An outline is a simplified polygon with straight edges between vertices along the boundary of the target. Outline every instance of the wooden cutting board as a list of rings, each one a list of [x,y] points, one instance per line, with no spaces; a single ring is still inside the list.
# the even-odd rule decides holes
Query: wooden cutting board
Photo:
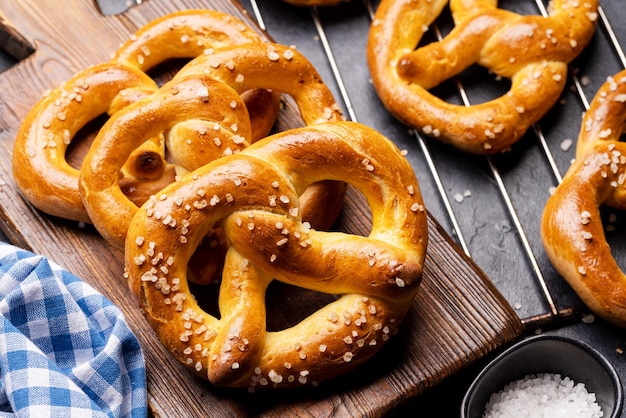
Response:
[[[253,26],[253,22],[240,6],[230,1],[206,0],[149,0],[121,15],[104,17],[90,0],[0,0],[0,10],[35,49],[33,53],[0,75],[0,161],[0,227],[12,243],[48,257],[92,285],[121,308],[143,347],[146,359],[150,407],[153,415],[166,417],[235,416],[379,416],[436,384],[492,351],[517,339],[523,332],[522,323],[513,310],[478,267],[462,254],[434,219],[429,216],[429,246],[421,289],[397,336],[371,361],[353,373],[313,388],[283,392],[246,392],[215,387],[191,375],[174,361],[160,344],[130,296],[123,275],[122,254],[108,245],[91,227],[48,216],[34,209],[19,193],[12,178],[11,159],[14,138],[23,117],[40,98],[44,91],[55,87],[89,65],[107,61],[114,50],[136,30],[153,19],[178,9],[195,8],[215,8],[239,17]],[[367,234],[369,209],[358,193],[350,192],[337,226],[343,231]],[[297,118],[293,107],[289,106],[282,112],[277,128],[282,129],[295,126]],[[312,306],[324,299],[321,295],[307,294],[290,298]],[[285,289],[277,288],[272,297],[281,298]],[[287,311],[274,313],[281,317],[291,318],[292,314]]]

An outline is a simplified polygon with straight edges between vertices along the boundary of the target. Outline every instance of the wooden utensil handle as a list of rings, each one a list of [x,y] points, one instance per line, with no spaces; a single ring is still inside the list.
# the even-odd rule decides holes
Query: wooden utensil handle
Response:
[[[31,42],[17,31],[17,30],[1,11],[0,13],[0,47],[13,58],[19,61],[24,59],[32,53],[35,49]]]

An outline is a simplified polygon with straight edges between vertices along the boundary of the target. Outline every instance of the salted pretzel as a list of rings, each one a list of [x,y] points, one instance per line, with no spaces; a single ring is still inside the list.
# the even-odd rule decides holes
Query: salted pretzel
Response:
[[[177,11],[153,20],[140,29],[115,52],[113,60],[118,63],[136,67],[147,73],[159,65],[173,59],[186,59],[193,58],[225,46],[242,44],[264,42],[260,36],[241,20],[229,14],[220,11],[207,9],[191,9]],[[257,89],[242,93],[251,118],[252,136],[255,140],[267,136],[273,126],[279,110],[280,94],[266,90]]]
[[[257,142],[239,153],[211,162],[164,189],[137,212],[131,223],[125,248],[126,272],[130,287],[147,319],[166,348],[192,372],[218,385],[255,388],[279,388],[314,384],[344,373],[370,359],[397,330],[416,294],[420,283],[427,241],[426,215],[417,182],[409,163],[393,143],[373,129],[354,122],[330,122],[285,131]],[[302,219],[298,196],[310,185],[323,179],[348,182],[366,196],[372,212],[372,228],[368,236],[314,230]],[[230,243],[219,293],[219,319],[202,310],[190,292],[186,278],[186,265],[198,242],[216,225],[221,226]],[[265,292],[272,279],[316,291],[337,295],[337,299],[290,328],[273,332],[266,332]]]
[[[420,1],[398,0],[382,0],[370,28],[367,50],[368,64],[376,91],[385,107],[402,122],[428,135],[472,153],[488,154],[507,150],[537,121],[551,108],[560,95],[566,82],[567,66],[587,45],[597,24],[597,0],[556,0],[551,3],[548,17],[534,15],[522,16],[497,7],[497,0],[451,0],[449,4],[455,26],[443,40],[418,47],[425,29],[433,23],[448,2],[444,0]],[[428,90],[457,75],[473,64],[479,64],[498,76],[512,80],[510,90],[504,95],[483,103],[467,106],[451,104],[431,94]]]
[[[203,55],[193,60],[154,94],[127,107],[110,118],[99,132],[83,162],[80,175],[80,192],[93,224],[107,241],[122,248],[129,223],[137,208],[120,190],[118,178],[119,169],[132,151],[145,140],[159,132],[170,130],[178,124],[191,121],[208,126],[205,131],[198,130],[198,137],[187,138],[184,143],[177,142],[169,151],[176,162],[192,170],[209,162],[196,157],[202,156],[201,148],[208,142],[197,140],[205,134],[210,142],[217,135],[231,135],[249,143],[251,128],[245,117],[247,110],[241,101],[239,93],[257,88],[269,89],[287,94],[293,97],[299,107],[303,120],[307,124],[341,120],[343,116],[332,94],[310,62],[294,49],[280,44],[267,43],[241,45],[222,48],[209,55]],[[340,209],[345,191],[345,183],[333,182],[315,185],[307,193],[312,203],[309,208],[311,218],[306,218],[313,224],[335,218]],[[221,139],[211,145],[220,148]],[[323,202],[324,210],[319,209]]]
[[[88,123],[104,113],[112,114],[131,103],[156,91],[158,86],[143,72],[134,68],[110,63],[104,63],[80,72],[44,97],[25,117],[15,139],[12,164],[14,177],[18,186],[28,200],[36,207],[46,213],[68,219],[90,222],[78,190],[78,169],[71,166],[66,159],[66,151],[75,135]],[[135,152],[135,161],[126,165],[127,172],[132,177],[126,176],[125,189],[138,189],[138,179],[152,182],[155,187],[149,189],[154,192],[174,180],[174,172],[168,170],[152,152],[157,145],[152,143]]]
[[[193,58],[213,48],[231,44],[261,42],[261,38],[239,20],[221,12],[210,10],[186,10],[167,15],[148,24],[120,48],[110,62],[92,67],[78,73],[64,84],[53,90],[34,106],[24,120],[15,140],[13,159],[13,172],[18,186],[33,205],[48,214],[78,221],[91,222],[78,191],[78,170],[67,163],[66,154],[68,147],[80,129],[103,113],[111,115],[128,104],[156,91],[157,84],[144,73],[161,63],[174,58]],[[175,166],[165,160],[164,138],[159,132],[153,138],[137,146],[121,169],[120,187],[134,204],[141,205],[151,194],[175,180]],[[277,116],[280,98],[278,94],[264,90],[242,92],[249,111],[247,116],[251,121],[253,141],[268,134]]]
[[[626,277],[613,257],[603,229],[600,206],[604,204],[626,210],[626,197],[624,187],[626,176],[626,144],[619,141],[626,125],[626,70],[606,81],[597,93],[584,116],[578,140],[576,159],[553,195],[549,198],[543,213],[541,229],[542,240],[548,256],[559,273],[563,276],[589,308],[599,316],[622,327],[626,327]]]

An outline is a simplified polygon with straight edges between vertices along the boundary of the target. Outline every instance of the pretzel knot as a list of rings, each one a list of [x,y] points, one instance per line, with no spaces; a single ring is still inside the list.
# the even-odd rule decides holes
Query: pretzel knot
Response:
[[[416,178],[408,162],[391,142],[374,130],[353,122],[331,122],[282,132],[257,142],[239,153],[209,163],[169,186],[139,209],[130,226],[125,249],[126,270],[130,287],[136,296],[146,317],[166,348],[191,371],[216,384],[237,387],[286,387],[320,382],[346,372],[367,360],[394,334],[414,299],[420,283],[427,241],[426,216]],[[298,196],[310,185],[323,179],[347,181],[365,195],[373,213],[370,236],[313,230],[301,217]],[[219,319],[202,310],[190,292],[186,278],[187,262],[201,238],[217,226],[221,226],[230,242],[219,292]],[[316,291],[337,295],[338,299],[322,308],[293,327],[273,332],[266,332],[265,292],[272,279]]]
[[[440,0],[427,1],[383,0],[378,8],[370,30],[367,53],[369,66],[376,91],[386,108],[400,120],[424,133],[472,153],[485,154],[506,150],[520,138],[532,124],[540,119],[554,104],[563,90],[566,80],[567,64],[576,57],[589,42],[597,22],[597,0],[565,0],[551,2],[551,9],[548,17],[532,15],[523,16],[498,8],[496,0],[450,0],[450,7],[455,26],[443,40],[417,48],[425,28],[432,24],[448,2]],[[429,89],[458,74],[473,64],[479,64],[495,74],[512,80],[510,90],[504,95],[486,102],[468,106],[450,104],[429,93]]]
[[[277,44],[249,44],[216,49],[212,54],[201,56],[193,60],[154,94],[129,106],[112,116],[99,132],[81,167],[79,183],[81,196],[94,225],[107,241],[122,248],[129,223],[138,207],[121,192],[117,173],[131,152],[148,138],[158,133],[174,129],[181,123],[185,125],[185,136],[167,139],[177,145],[168,149],[176,162],[191,171],[209,162],[204,151],[206,144],[224,150],[221,144],[230,137],[232,143],[241,143],[243,150],[251,141],[251,130],[246,108],[241,102],[240,93],[259,87],[292,95],[299,107],[306,124],[342,120],[341,113],[331,93],[308,60],[292,48]],[[340,182],[327,182],[313,186],[310,208],[321,222],[337,216],[345,191],[345,184]],[[327,198],[325,211],[320,211],[322,200]],[[234,152],[221,151],[226,155]]]
[[[626,70],[613,77],[609,78],[597,93],[583,119],[577,146],[577,157],[553,195],[549,198],[543,213],[541,235],[546,252],[555,267],[592,311],[605,319],[626,328],[626,277],[614,259],[603,229],[600,206],[604,204],[626,210],[624,183],[626,179],[626,144],[619,141],[626,123]]]

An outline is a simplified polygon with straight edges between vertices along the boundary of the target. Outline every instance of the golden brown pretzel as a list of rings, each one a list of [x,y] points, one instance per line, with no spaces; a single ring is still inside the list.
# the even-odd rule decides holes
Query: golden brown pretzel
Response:
[[[320,382],[346,372],[367,360],[394,334],[410,306],[420,283],[427,241],[426,215],[415,175],[400,151],[389,140],[370,128],[353,122],[331,122],[286,131],[259,141],[240,153],[209,163],[168,187],[140,209],[132,220],[125,249],[126,270],[130,286],[148,320],[167,349],[192,372],[218,385],[253,388],[298,386]],[[311,229],[300,217],[298,196],[310,185],[322,179],[347,181],[366,196],[372,212],[372,228],[368,237],[335,232],[322,232]],[[202,310],[190,293],[186,278],[186,265],[198,241],[217,225],[221,226],[231,245],[228,250],[219,296],[220,320]],[[266,333],[265,291],[272,278],[296,286],[341,296],[291,328]]]
[[[112,114],[129,103],[156,91],[157,87],[153,80],[137,69],[110,63],[95,66],[80,72],[44,97],[25,117],[15,139],[12,164],[14,177],[18,186],[27,199],[37,208],[51,215],[86,222],[90,222],[78,190],[78,170],[65,161],[68,146],[79,130],[89,122],[104,113]],[[145,164],[145,156],[152,156],[153,145],[149,144],[136,152],[138,167],[128,163],[126,172],[142,179],[159,183],[159,179],[168,178],[156,191],[173,180],[173,171],[169,172],[164,165]],[[127,180],[127,188],[136,188],[136,182]],[[149,168],[148,173],[142,168]]]
[[[146,73],[158,65],[172,59],[183,58],[193,58],[225,46],[242,44],[254,42],[259,43],[263,42],[260,36],[238,18],[220,11],[205,9],[188,9],[174,12],[149,22],[138,31],[116,51],[113,60],[118,63],[137,67]],[[252,129],[252,136],[254,140],[267,136],[273,125],[279,110],[280,95],[266,90],[256,90],[242,93],[250,114]]]
[[[626,144],[619,141],[626,125],[626,70],[613,77],[609,78],[596,95],[583,119],[578,141],[576,160],[553,195],[549,198],[543,213],[541,235],[546,252],[556,269],[567,281],[590,309],[599,316],[622,327],[626,327],[626,277],[615,260],[605,236],[599,207],[604,204],[626,210],[626,196],[624,192],[624,181],[626,177]]]
[[[239,93],[257,88],[270,89],[292,95],[299,107],[304,121],[308,124],[342,119],[342,115],[331,93],[308,60],[292,48],[276,44],[250,44],[217,49],[213,54],[201,56],[192,61],[154,94],[125,108],[111,117],[100,131],[83,162],[80,175],[80,192],[93,224],[108,242],[123,248],[128,225],[137,208],[120,190],[117,173],[131,151],[148,138],[159,132],[166,131],[182,122],[195,121],[199,124],[213,126],[206,133],[211,139],[219,134],[225,137],[229,134],[250,142],[251,129]],[[204,131],[200,131],[188,144],[175,143],[182,148],[173,147],[169,150],[175,160],[192,170],[208,162],[196,159],[200,152],[184,153],[185,146],[198,150],[195,140],[202,136]],[[314,193],[313,202],[321,196],[329,196],[342,200],[346,184],[335,183],[322,185],[320,194]],[[333,200],[321,211],[318,204],[312,204],[310,209],[315,210],[325,218],[335,218],[340,206]]]
[[[261,38],[239,20],[221,12],[210,10],[185,10],[167,15],[150,23],[139,31],[116,52],[112,62],[95,66],[79,73],[40,101],[24,119],[14,145],[13,166],[16,182],[28,200],[41,210],[49,214],[69,219],[90,222],[78,189],[78,170],[68,164],[65,157],[68,146],[78,131],[95,118],[106,112],[110,115],[128,104],[157,90],[156,84],[144,73],[159,64],[174,58],[192,58],[216,47],[240,43],[261,42]],[[164,140],[158,132],[153,139],[137,146],[121,169],[120,188],[135,205],[141,205],[149,196],[174,180],[174,167],[165,160]],[[261,90],[242,92],[248,108],[252,126],[251,141],[268,135],[276,117],[279,106],[280,94]]]
[[[530,125],[540,119],[557,100],[566,82],[567,64],[579,54],[591,38],[597,21],[597,0],[559,0],[552,2],[548,18],[533,15],[523,16],[497,8],[497,0],[450,0],[450,7],[456,27],[442,40],[416,49],[427,26],[433,22],[448,2],[443,0],[422,1],[402,0],[383,0],[378,8],[370,30],[367,51],[368,63],[376,90],[385,107],[401,121],[427,134],[471,153],[486,154],[506,150],[524,134]],[[511,79],[511,87],[508,93],[490,101],[470,106],[450,104],[431,94],[429,89],[458,74],[472,64],[479,64],[497,75]]]

